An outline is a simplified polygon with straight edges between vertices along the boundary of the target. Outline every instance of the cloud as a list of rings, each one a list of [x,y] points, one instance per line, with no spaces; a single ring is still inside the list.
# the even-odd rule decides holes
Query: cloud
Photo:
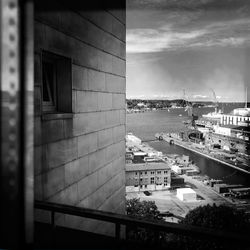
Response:
[[[197,95],[192,95],[192,98],[197,99],[201,98],[202,99],[209,98],[209,96],[205,95],[195,94]]]
[[[127,2],[129,7],[127,13],[128,17],[127,22],[127,53],[143,53],[167,51],[172,50],[205,48],[210,47],[232,47],[250,45],[250,1],[242,0],[233,1],[231,0],[182,0],[128,0]],[[133,7],[137,7],[137,11],[133,12]],[[137,18],[140,20],[138,26],[137,23]]]
[[[126,42],[127,44],[126,49],[127,53],[140,53],[157,52],[165,50],[170,49],[176,48],[184,46],[191,40],[199,37],[205,34],[201,30],[197,30],[189,32],[173,32],[169,30],[144,29],[132,29],[127,31],[126,38]]]
[[[250,18],[241,18],[243,19],[212,22],[199,28],[194,25],[186,29],[177,27],[172,24],[165,24],[158,28],[148,28],[128,29],[126,41],[127,43],[127,53],[145,53],[165,51],[171,50],[199,48],[199,47],[226,46],[232,47],[246,45],[250,45]]]

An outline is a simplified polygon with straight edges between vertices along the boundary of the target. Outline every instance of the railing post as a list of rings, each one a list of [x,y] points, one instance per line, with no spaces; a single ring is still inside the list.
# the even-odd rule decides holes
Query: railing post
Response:
[[[51,214],[51,224],[54,229],[55,226],[55,213],[52,209]]]
[[[115,237],[118,241],[120,238],[120,223],[116,223],[115,232]]]

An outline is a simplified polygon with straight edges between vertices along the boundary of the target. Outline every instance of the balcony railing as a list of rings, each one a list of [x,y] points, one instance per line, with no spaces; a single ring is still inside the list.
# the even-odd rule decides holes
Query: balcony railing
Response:
[[[55,228],[55,213],[58,213],[72,215],[87,218],[114,223],[115,225],[115,233],[114,237],[117,241],[121,239],[121,226],[124,225],[128,228],[142,228],[148,230],[154,231],[156,235],[160,233],[170,233],[183,236],[190,236],[193,238],[201,240],[207,240],[216,242],[225,243],[230,246],[230,244],[244,246],[250,246],[250,236],[246,233],[238,233],[222,231],[201,227],[172,223],[168,222],[158,221],[157,222],[144,220],[131,217],[130,216],[97,210],[78,207],[68,205],[58,204],[48,202],[36,201],[35,204],[36,209],[51,211],[51,226]]]

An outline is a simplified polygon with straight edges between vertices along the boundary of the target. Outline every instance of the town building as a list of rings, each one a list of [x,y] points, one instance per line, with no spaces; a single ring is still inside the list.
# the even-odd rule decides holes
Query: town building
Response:
[[[130,164],[126,164],[126,190],[127,192],[132,191],[139,191],[152,190],[150,191],[167,189],[170,187],[171,183],[171,172],[170,168],[167,163],[161,162],[150,162],[152,163]]]

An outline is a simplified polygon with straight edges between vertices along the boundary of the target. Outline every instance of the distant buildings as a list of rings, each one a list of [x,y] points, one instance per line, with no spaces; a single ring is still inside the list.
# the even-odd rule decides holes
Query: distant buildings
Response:
[[[125,183],[126,187],[126,191],[136,191],[157,190],[161,190],[166,189],[170,187],[171,179],[171,170],[168,163],[165,162],[160,158],[161,152],[155,151],[149,147],[141,143],[141,140],[129,132],[126,138],[126,147],[127,145],[126,154],[126,181]]]
[[[238,108],[231,111],[233,112],[229,114],[225,114],[221,115],[221,118],[220,123],[223,125],[229,125],[246,126],[249,124],[250,120],[250,108]]]

